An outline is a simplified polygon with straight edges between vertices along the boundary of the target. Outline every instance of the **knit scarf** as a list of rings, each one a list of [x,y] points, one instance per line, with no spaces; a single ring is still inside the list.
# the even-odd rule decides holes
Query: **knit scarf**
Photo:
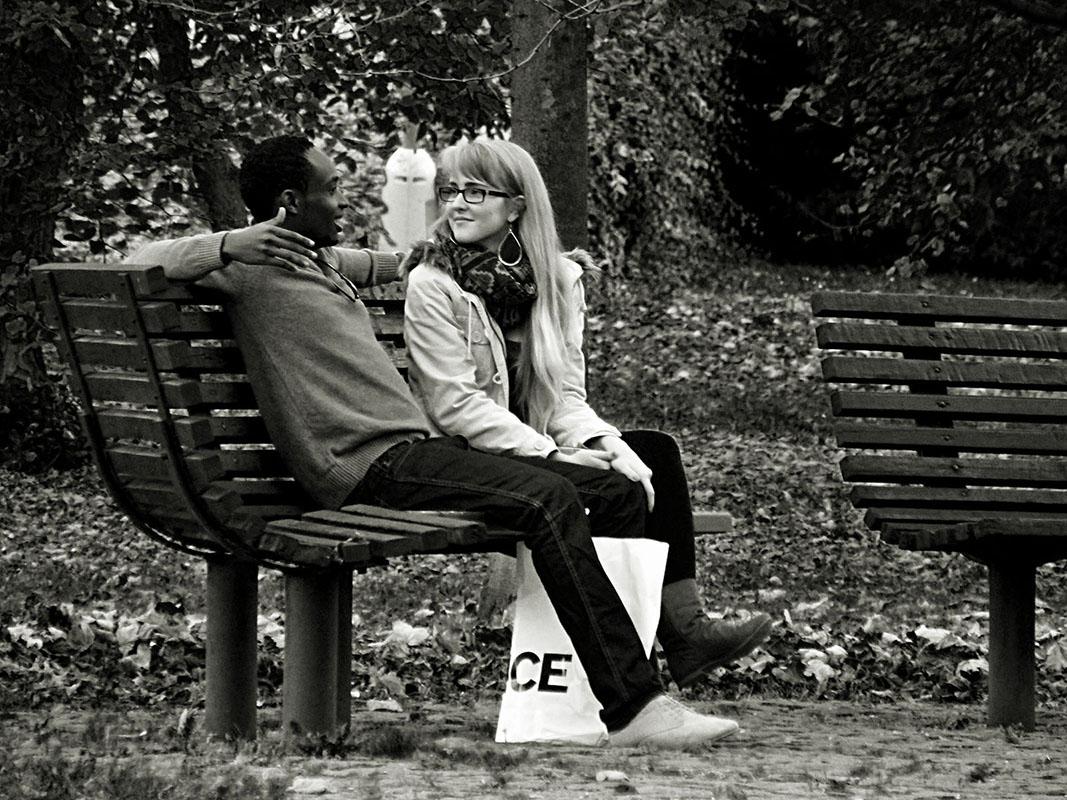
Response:
[[[418,243],[407,260],[412,264],[427,263],[437,266],[452,276],[463,289],[481,297],[490,316],[505,330],[515,327],[525,320],[538,293],[531,264],[525,252],[517,265],[504,265],[495,253],[476,246],[462,245],[452,240],[450,236],[437,233],[434,240]]]

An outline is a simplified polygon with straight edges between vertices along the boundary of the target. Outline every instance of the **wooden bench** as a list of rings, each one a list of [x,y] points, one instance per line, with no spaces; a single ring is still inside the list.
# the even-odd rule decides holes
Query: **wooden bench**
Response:
[[[816,294],[811,301],[814,315],[831,320],[817,325],[817,342],[826,354],[821,366],[825,380],[839,386],[830,396],[837,444],[848,452],[839,465],[855,506],[866,511],[865,522],[887,542],[906,549],[960,552],[987,565],[989,580],[989,724],[1034,727],[1034,630],[1035,570],[1038,565],[1067,556],[1067,301],[833,292]]]
[[[352,574],[402,555],[510,551],[515,535],[466,516],[441,512],[404,512],[369,506],[349,506],[339,511],[316,508],[300,490],[272,446],[259,413],[220,299],[199,288],[168,281],[158,266],[49,264],[33,268],[34,289],[69,367],[69,380],[79,399],[84,430],[105,483],[119,506],[140,529],[166,545],[207,559],[206,732],[254,738],[256,729],[257,579],[259,565],[282,570],[285,576],[286,626],[282,707],[284,728],[331,735],[350,718]],[[401,299],[367,299],[379,338],[402,373],[405,368]],[[695,520],[702,533],[730,530],[731,518],[725,513],[700,513]]]

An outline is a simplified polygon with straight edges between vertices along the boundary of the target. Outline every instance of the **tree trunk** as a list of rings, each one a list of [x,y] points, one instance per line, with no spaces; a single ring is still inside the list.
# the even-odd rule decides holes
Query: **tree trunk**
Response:
[[[564,22],[542,43],[542,39],[560,17],[538,0],[514,0],[512,19],[513,60],[519,64],[533,53],[532,57],[514,72],[511,85],[512,113],[512,139],[530,152],[537,162],[546,181],[556,215],[560,236],[565,247],[586,246],[588,224],[588,189],[587,60],[588,29],[585,19]]]
[[[206,209],[213,231],[244,227],[248,222],[248,215],[240,195],[237,170],[218,140],[214,140],[204,130],[204,123],[212,117],[199,95],[199,87],[191,57],[186,23],[170,9],[157,7],[152,10],[152,27],[155,42],[159,52],[159,70],[161,86],[167,105],[171,133],[175,142],[184,152],[175,151],[175,156],[188,160]]]

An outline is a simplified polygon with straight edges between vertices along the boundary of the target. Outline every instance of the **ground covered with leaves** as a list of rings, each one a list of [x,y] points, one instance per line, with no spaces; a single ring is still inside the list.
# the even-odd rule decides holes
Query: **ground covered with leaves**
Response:
[[[700,539],[699,576],[709,608],[719,615],[752,608],[772,612],[777,630],[765,647],[685,693],[697,701],[767,698],[891,701],[914,699],[981,701],[986,677],[986,588],[983,568],[958,556],[907,553],[882,544],[849,505],[836,470],[837,453],[829,434],[808,305],[809,293],[818,288],[901,289],[880,274],[756,265],[708,278],[707,286],[660,298],[645,290],[593,300],[587,331],[591,393],[604,415],[626,427],[654,427],[674,432],[683,446],[696,507],[730,511],[736,530]],[[0,712],[77,707],[128,709],[138,705],[195,710],[202,703],[204,655],[203,566],[195,559],[160,547],[132,528],[110,502],[92,468],[32,475],[0,474]],[[355,578],[354,704],[359,709],[407,711],[427,703],[469,704],[490,701],[502,691],[510,632],[505,617],[481,620],[476,613],[483,557],[403,559]],[[1038,693],[1045,706],[1063,706],[1067,693],[1067,585],[1062,565],[1048,565],[1038,573]],[[280,700],[284,613],[278,575],[261,576],[260,687],[265,706]],[[995,295],[1050,296],[1059,287],[974,281],[950,276],[923,279],[925,290]]]

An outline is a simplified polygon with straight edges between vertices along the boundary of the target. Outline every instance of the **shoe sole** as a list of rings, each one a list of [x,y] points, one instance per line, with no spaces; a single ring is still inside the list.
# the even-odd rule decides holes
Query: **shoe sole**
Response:
[[[637,742],[622,744],[617,743],[610,738],[606,744],[610,747],[640,747],[645,746],[660,749],[684,749],[713,743],[729,737],[738,732],[739,725],[710,736],[681,741],[658,741],[654,735],[645,738]]]
[[[773,626],[771,620],[767,619],[764,624],[754,630],[751,635],[731,651],[708,661],[681,678],[675,678],[675,682],[679,688],[686,688],[694,684],[710,670],[728,663],[747,654],[766,641],[770,634]]]

